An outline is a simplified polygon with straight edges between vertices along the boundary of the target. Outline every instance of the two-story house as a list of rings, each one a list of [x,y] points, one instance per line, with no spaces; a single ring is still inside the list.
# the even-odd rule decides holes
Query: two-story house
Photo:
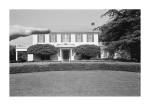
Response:
[[[49,33],[35,33],[31,35],[32,37],[32,43],[33,45],[38,44],[49,44],[53,45],[58,48],[59,48],[59,51],[57,55],[53,56],[52,55],[52,60],[58,61],[62,61],[66,60],[70,61],[77,60],[78,58],[73,51],[73,48],[80,45],[84,45],[87,44],[92,45],[96,45],[100,47],[101,49],[101,53],[100,57],[102,58],[106,58],[108,57],[108,53],[103,50],[104,47],[100,41],[99,43],[98,36],[99,32],[51,32]],[[18,59],[18,52],[21,51],[27,51],[28,47],[16,47],[16,62]],[[33,60],[38,59],[32,54],[28,54],[27,56],[27,60],[30,61],[35,61]]]

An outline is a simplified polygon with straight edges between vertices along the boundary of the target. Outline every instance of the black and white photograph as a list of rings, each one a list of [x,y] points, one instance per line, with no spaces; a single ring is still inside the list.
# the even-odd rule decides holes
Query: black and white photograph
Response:
[[[138,97],[141,96],[141,74],[140,76],[141,68],[141,9],[10,9],[9,12],[9,61],[9,93],[10,97],[27,96],[86,96],[134,96]]]

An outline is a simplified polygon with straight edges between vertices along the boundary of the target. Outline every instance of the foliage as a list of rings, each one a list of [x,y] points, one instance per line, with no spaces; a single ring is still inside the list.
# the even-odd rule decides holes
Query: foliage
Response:
[[[115,59],[128,60],[130,60],[130,54],[125,50],[119,50],[115,53],[117,57]]]
[[[18,61],[21,62],[26,62],[27,60],[27,52],[25,51],[19,51],[18,54]]]
[[[75,71],[73,70],[77,71],[94,70],[116,71],[123,71],[136,72],[140,72],[140,64],[138,63],[134,63],[118,62],[107,62],[109,63],[105,62],[92,63],[94,62],[90,63],[88,62],[83,63],[85,62],[80,63],[80,62],[78,63],[65,63],[49,64],[45,65],[45,64],[40,65],[32,64],[24,65],[10,66],[10,74],[21,73],[39,72],[52,71]]]
[[[48,44],[35,44],[37,45],[33,45],[28,48],[27,51],[28,54],[41,55],[39,56],[50,55],[55,55],[57,52],[58,51],[56,47],[52,45]]]
[[[22,31],[18,32],[10,33],[10,38],[9,39],[10,41],[15,39],[19,37],[24,37],[34,34],[45,34],[50,33],[50,30],[48,29],[40,29],[42,30],[38,29],[32,29],[34,30],[30,30],[29,32]]]
[[[15,39],[19,37],[23,37],[30,36],[28,34],[20,33],[12,33],[14,34],[10,34],[10,38],[9,39],[10,41]]]
[[[102,33],[101,34],[99,40],[105,42],[109,42],[108,47],[112,53],[117,51],[120,50],[125,50],[131,53],[131,58],[135,60],[136,61],[140,61],[140,26],[140,17],[141,11],[137,9],[130,9],[114,10],[114,9],[106,12],[102,17],[104,16],[108,16],[110,17],[110,21],[106,24],[95,29],[100,29]]]
[[[9,56],[10,62],[15,62],[16,60],[16,47],[12,45],[10,45],[9,50]]]
[[[74,50],[75,51],[76,55],[80,56],[81,59],[89,59],[97,56],[100,52],[100,48],[98,46],[94,45],[79,45],[81,46],[77,46]]]

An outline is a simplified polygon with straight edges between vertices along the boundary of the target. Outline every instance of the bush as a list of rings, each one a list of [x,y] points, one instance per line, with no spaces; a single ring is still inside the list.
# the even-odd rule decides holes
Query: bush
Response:
[[[26,62],[27,60],[27,52],[25,51],[19,51],[18,54],[18,62]]]
[[[50,59],[50,56],[53,55],[57,54],[58,51],[56,47],[52,45],[48,44],[35,44],[37,45],[33,45],[28,48],[27,51],[28,54],[33,54],[37,56],[38,56],[42,57],[40,58],[44,60],[46,59]]]
[[[10,62],[16,62],[16,47],[11,45],[10,44],[9,51],[9,56]]]
[[[115,56],[114,59],[123,60],[127,60],[127,61],[131,60],[130,53],[125,50],[119,50],[115,52]]]
[[[80,59],[88,59],[93,58],[99,55],[100,53],[100,48],[98,46],[94,45],[79,45],[81,46],[76,46],[78,47],[74,48],[74,50],[76,54],[76,55],[80,56]]]

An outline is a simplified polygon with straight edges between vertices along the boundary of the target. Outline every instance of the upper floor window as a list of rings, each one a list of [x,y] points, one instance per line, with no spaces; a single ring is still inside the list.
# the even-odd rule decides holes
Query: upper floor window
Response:
[[[88,34],[87,37],[87,42],[94,42],[94,35],[92,34]]]
[[[57,35],[55,34],[50,34],[49,39],[50,42],[57,42]]]
[[[38,34],[38,38],[37,36],[38,40],[38,43],[44,43],[45,41],[45,35],[43,34]]]
[[[62,34],[61,37],[61,42],[71,42],[71,35],[69,34]]]
[[[83,42],[83,39],[82,34],[77,34],[76,37],[76,42]]]

